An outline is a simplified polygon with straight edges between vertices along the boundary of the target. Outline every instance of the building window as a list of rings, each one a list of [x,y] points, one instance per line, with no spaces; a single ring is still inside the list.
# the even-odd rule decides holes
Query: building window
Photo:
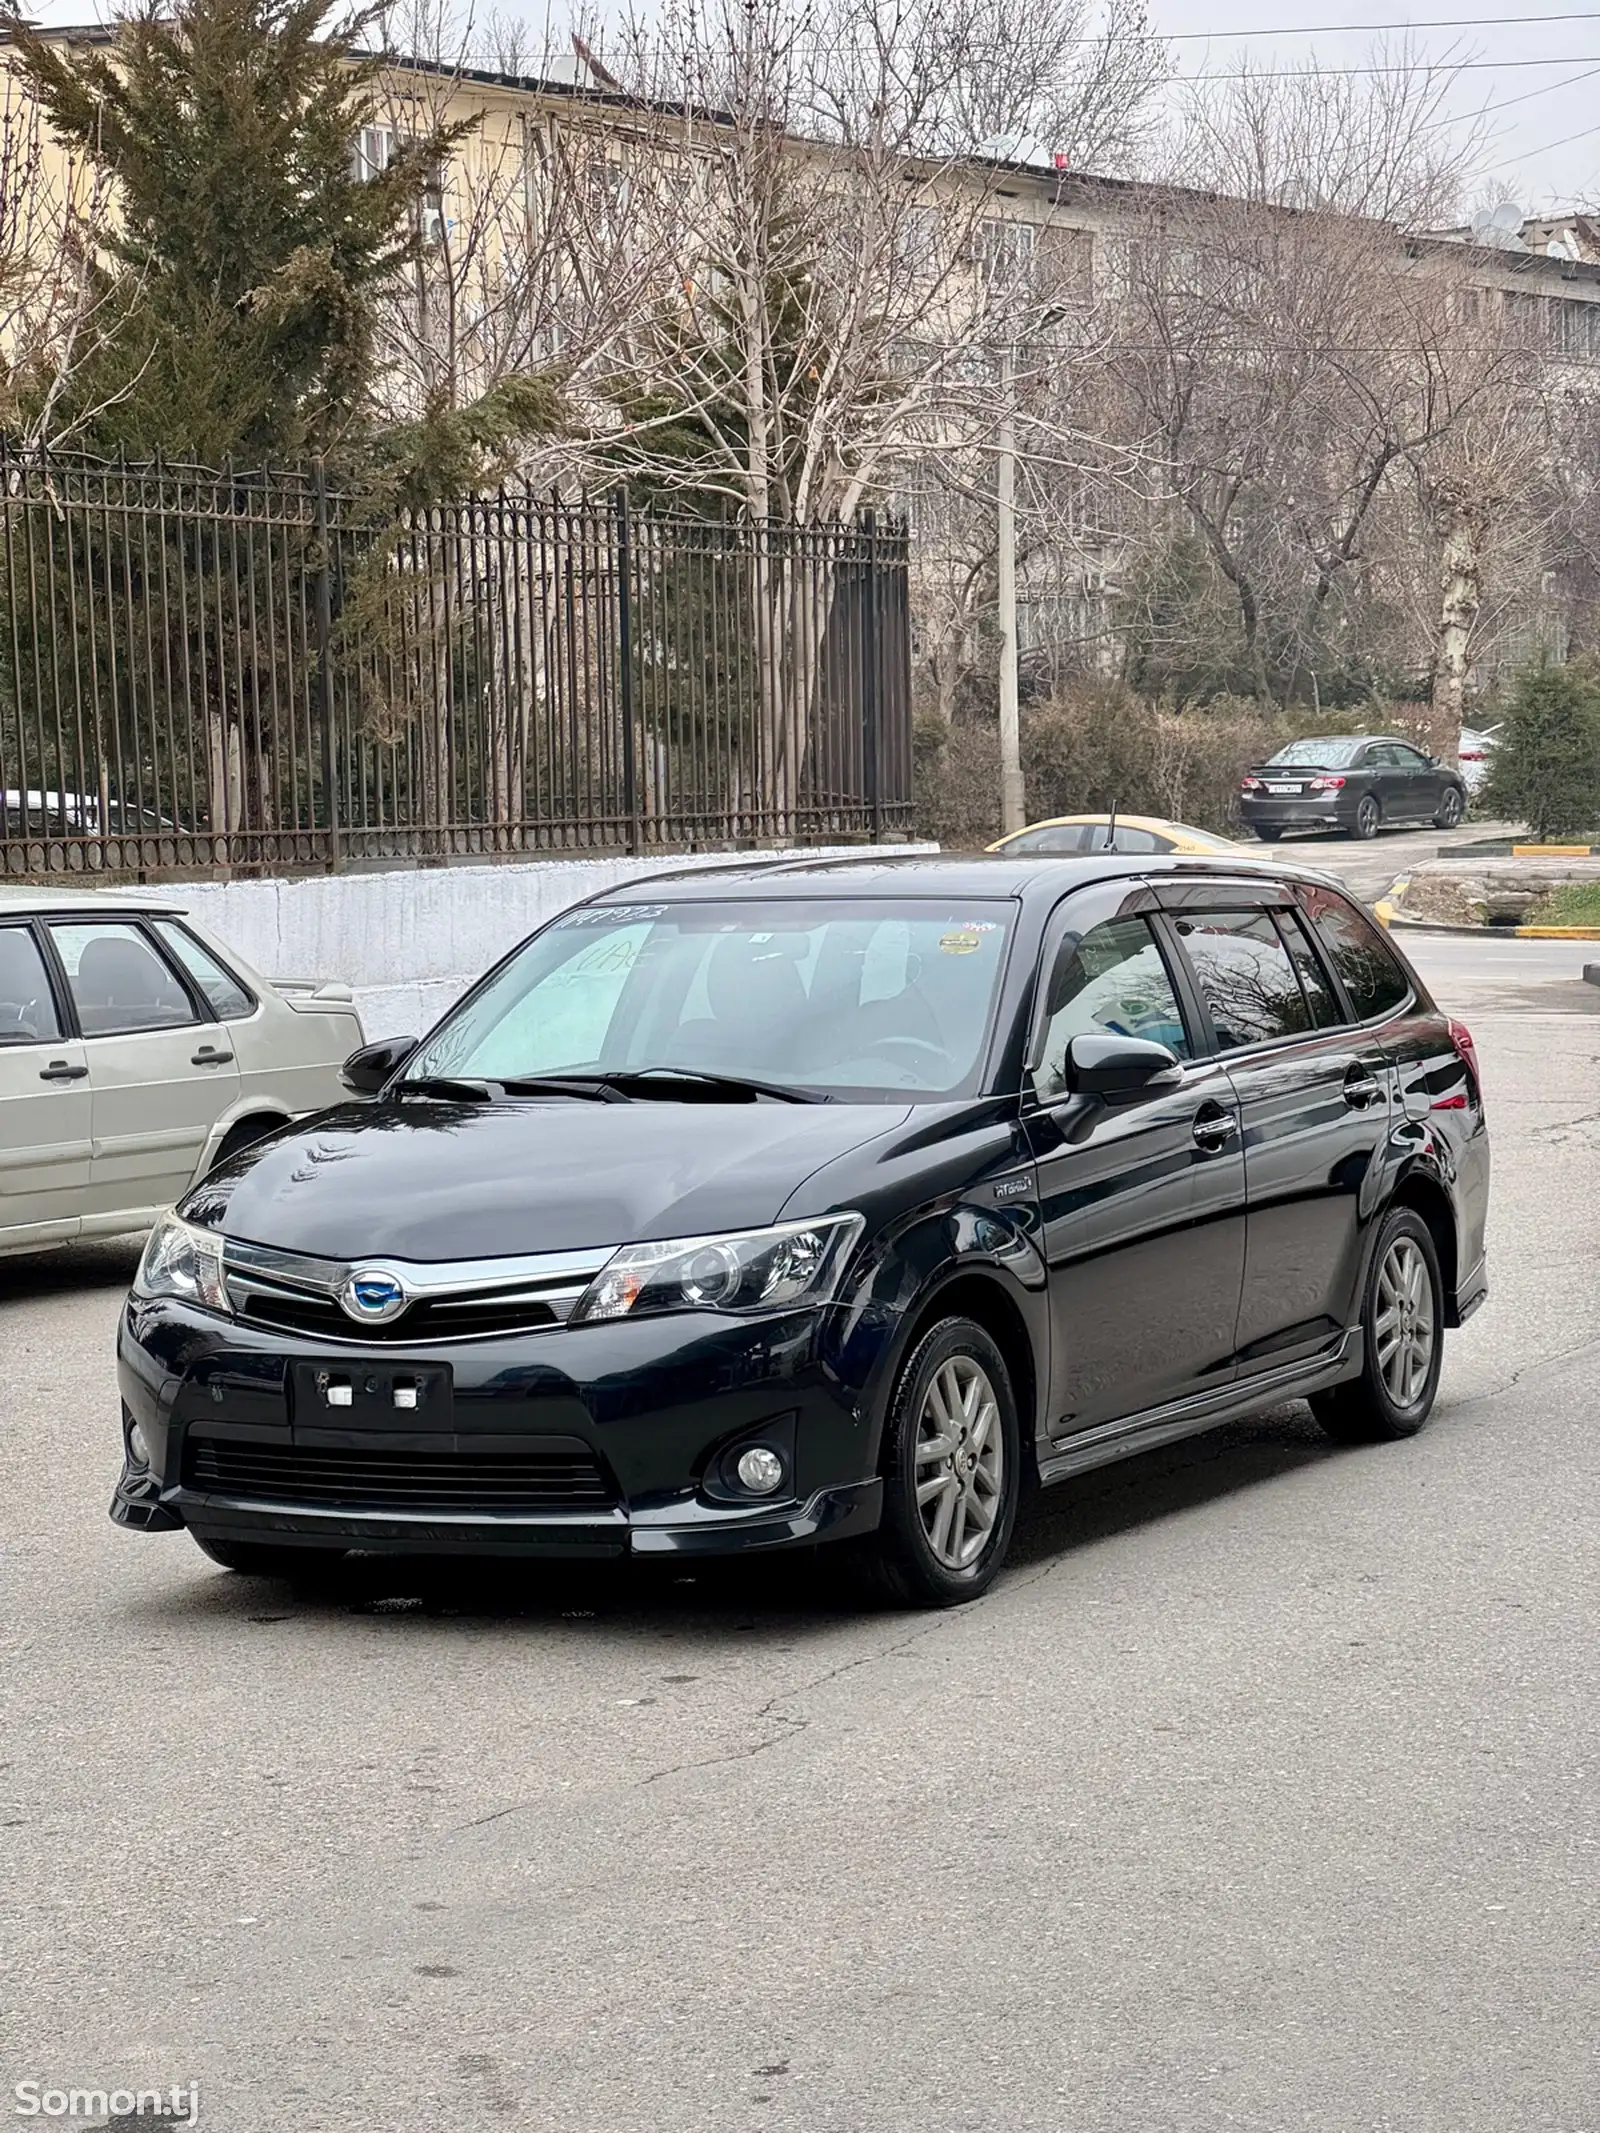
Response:
[[[358,181],[367,181],[387,170],[395,156],[397,145],[395,129],[389,125],[373,124],[361,128],[352,147],[352,174]]]
[[[890,231],[890,249],[894,266],[900,271],[917,279],[932,279],[939,268],[940,212],[932,206],[912,204],[902,208]]]
[[[1040,233],[1038,242],[1039,280],[1044,294],[1060,303],[1087,304],[1092,301],[1094,289],[1094,241],[1091,232],[1048,224]]]
[[[989,287],[1012,289],[1028,286],[1032,278],[1037,232],[1035,224],[1007,217],[986,219],[980,224],[977,236],[977,255],[980,272]]]

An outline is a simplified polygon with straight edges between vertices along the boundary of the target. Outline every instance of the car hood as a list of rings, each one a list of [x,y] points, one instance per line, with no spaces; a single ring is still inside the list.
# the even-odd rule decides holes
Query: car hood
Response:
[[[806,1179],[833,1160],[904,1125],[911,1108],[897,1104],[838,1105],[515,1102],[486,1105],[411,1100],[348,1105],[287,1129],[223,1166],[187,1196],[185,1214],[240,1240],[336,1259],[390,1256],[425,1262],[497,1257],[715,1233],[773,1222]]]

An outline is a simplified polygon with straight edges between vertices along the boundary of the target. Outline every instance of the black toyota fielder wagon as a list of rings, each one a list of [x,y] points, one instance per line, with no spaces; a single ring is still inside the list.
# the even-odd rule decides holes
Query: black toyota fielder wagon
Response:
[[[1004,1560],[1022,1492],[1301,1395],[1341,1441],[1407,1437],[1424,1423],[1436,1394],[1443,1336],[1483,1301],[1488,1147],[1475,1053],[1383,934],[1332,883],[1264,861],[1083,857],[805,861],[659,877],[573,908],[520,945],[424,1038],[368,1046],[345,1070],[358,1100],[282,1131],[219,1167],[152,1234],[119,1329],[124,1459],[112,1516],[127,1527],[188,1530],[211,1558],[238,1571],[290,1575],[343,1551],[680,1558],[831,1543],[906,1601],[946,1605],[981,1593]]]

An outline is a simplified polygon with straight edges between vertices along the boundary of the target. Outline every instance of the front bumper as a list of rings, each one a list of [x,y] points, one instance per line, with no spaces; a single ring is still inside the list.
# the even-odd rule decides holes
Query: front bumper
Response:
[[[439,1344],[422,1353],[267,1331],[172,1302],[130,1299],[119,1326],[118,1363],[124,1414],[124,1462],[110,1510],[116,1524],[144,1531],[184,1529],[218,1540],[342,1551],[551,1557],[704,1556],[807,1546],[872,1530],[881,1512],[876,1429],[866,1390],[892,1327],[833,1308],[755,1322],[692,1314]],[[321,1407],[313,1386],[330,1372],[377,1390],[414,1374],[449,1382],[449,1413],[355,1417]],[[748,1441],[775,1444],[785,1456],[786,1481],[772,1497],[740,1496],[724,1454]],[[507,1501],[504,1476],[555,1473],[551,1500],[537,1500],[545,1482],[517,1482],[521,1500]],[[126,1447],[135,1423],[150,1456],[140,1465]]]

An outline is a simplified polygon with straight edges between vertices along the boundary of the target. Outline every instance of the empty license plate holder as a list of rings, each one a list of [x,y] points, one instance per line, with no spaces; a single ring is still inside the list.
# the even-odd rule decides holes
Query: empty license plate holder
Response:
[[[330,1429],[419,1430],[434,1434],[453,1430],[453,1379],[449,1367],[435,1364],[373,1364],[343,1362],[296,1362],[293,1377],[293,1422],[303,1428]]]

